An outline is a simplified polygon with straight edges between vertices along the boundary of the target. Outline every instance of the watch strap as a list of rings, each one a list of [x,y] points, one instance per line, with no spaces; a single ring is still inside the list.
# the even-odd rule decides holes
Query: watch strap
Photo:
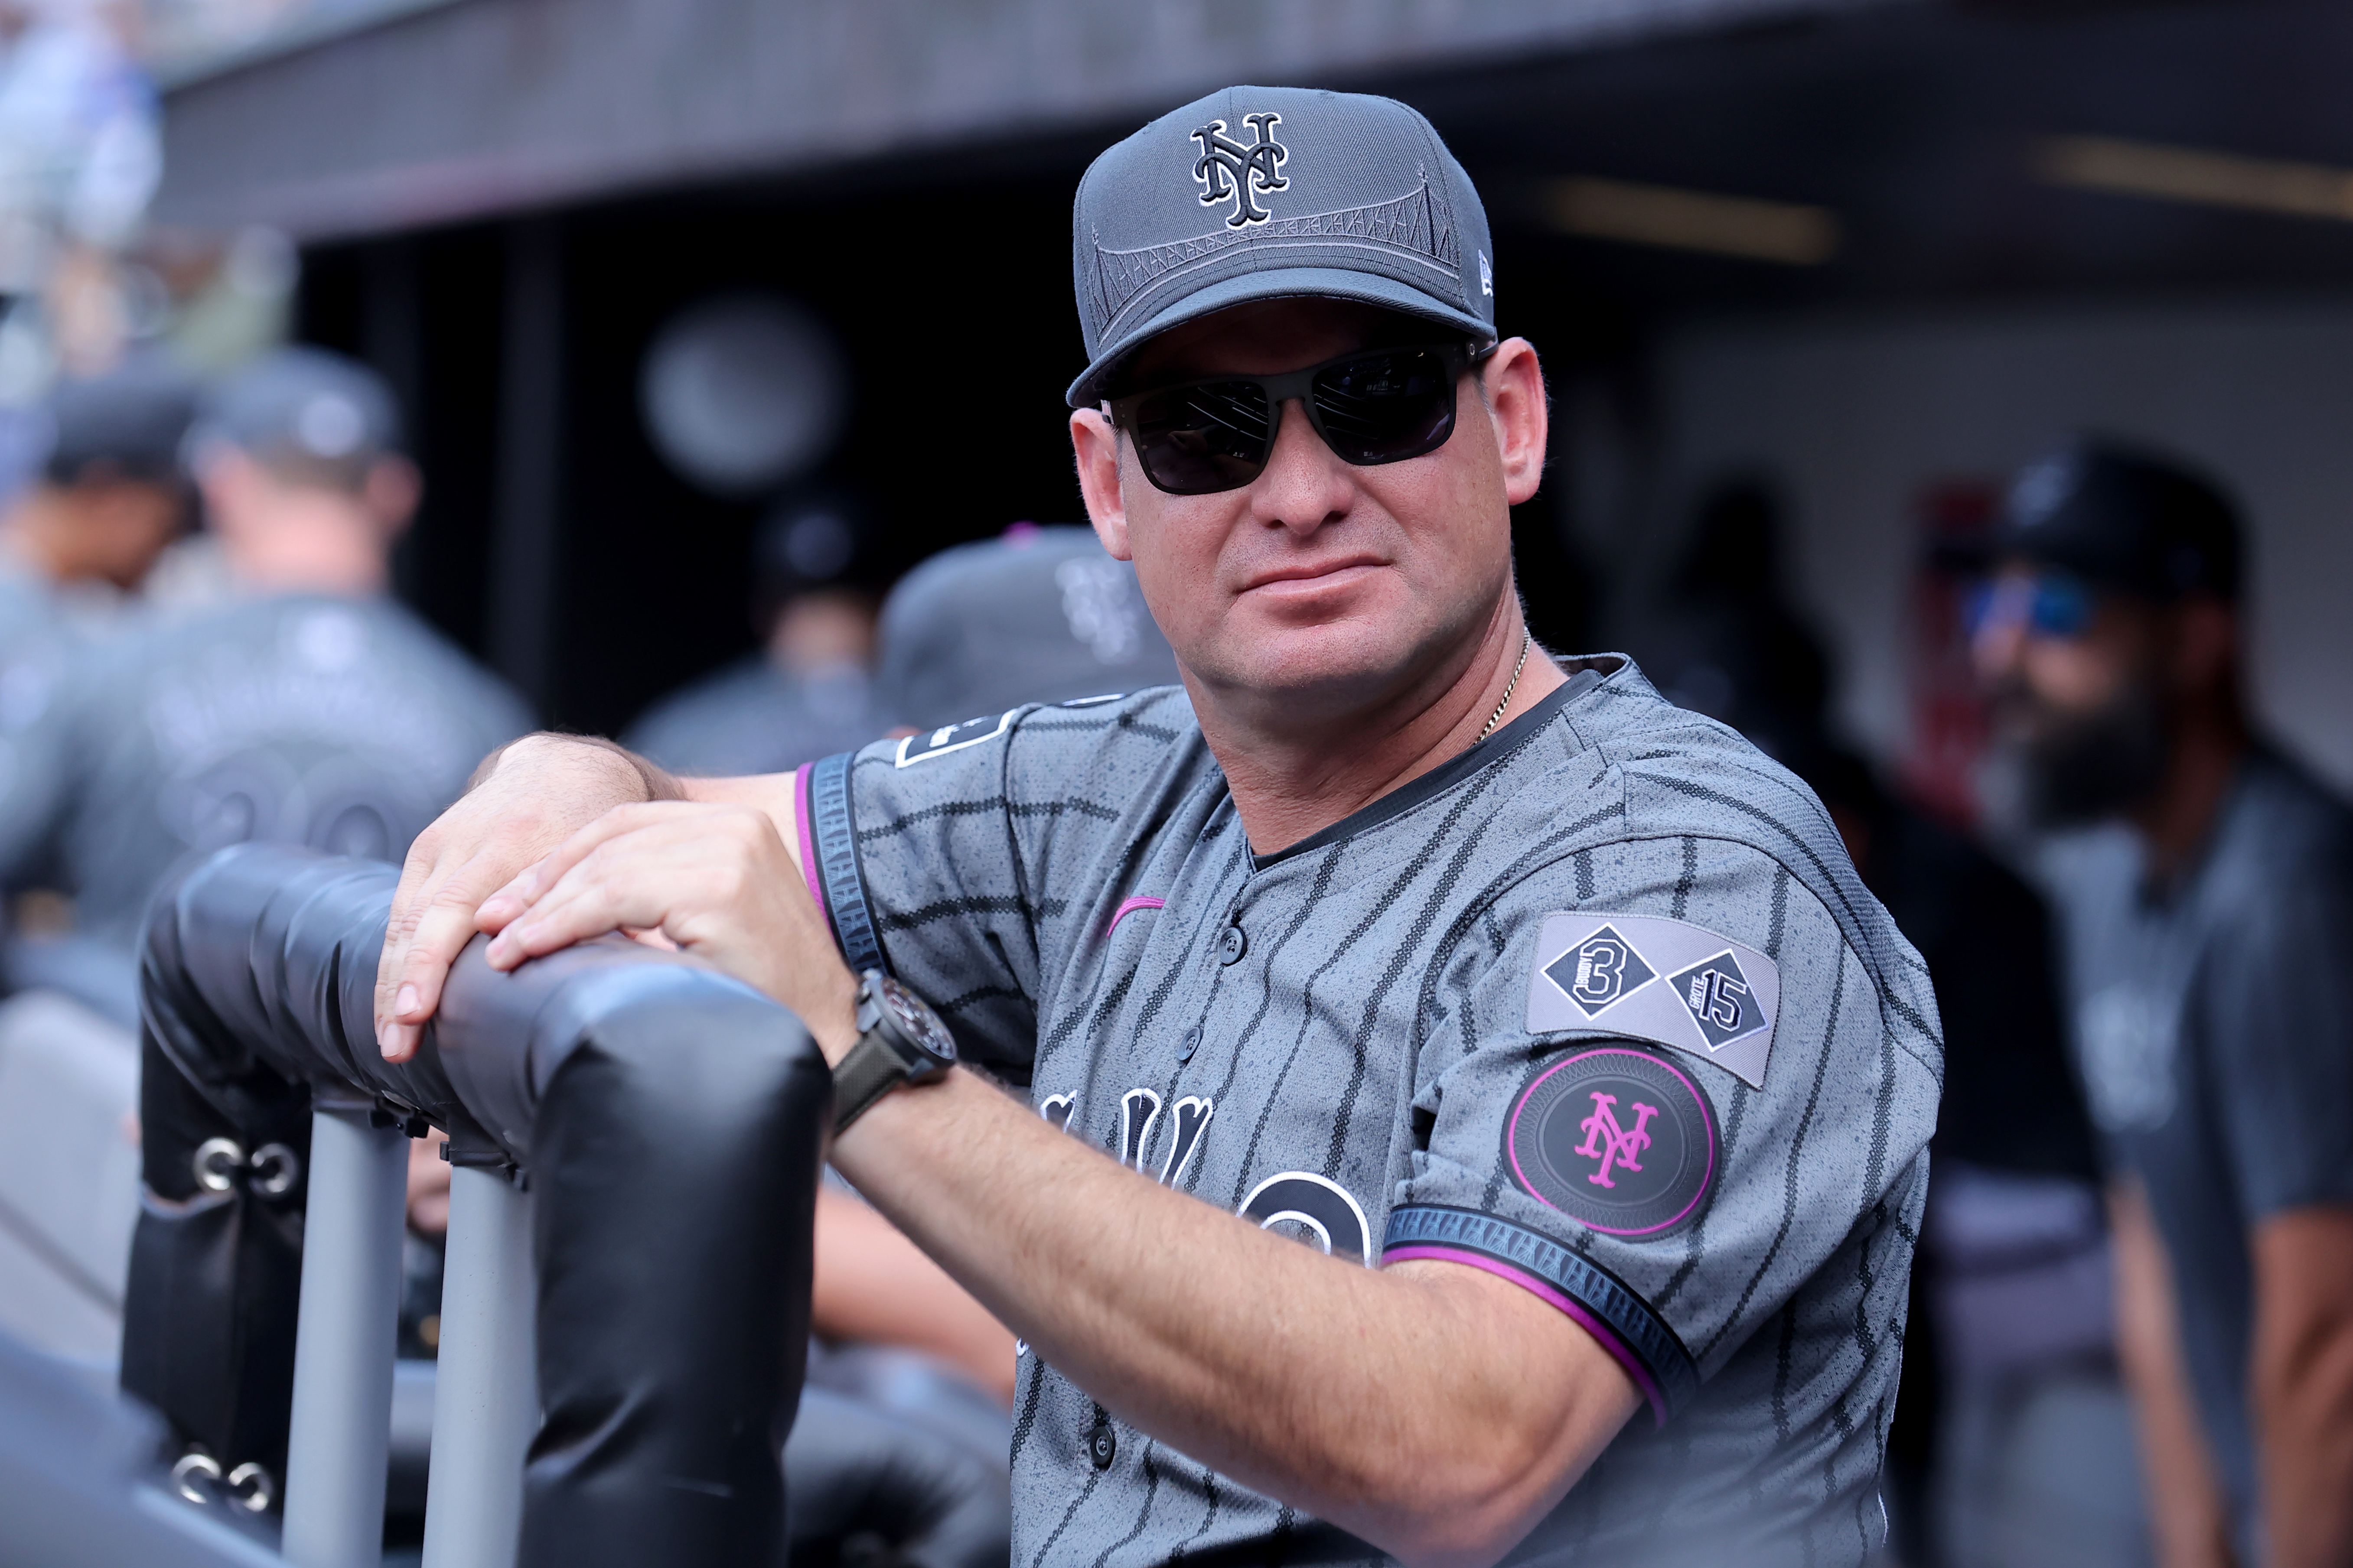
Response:
[[[909,1079],[905,1064],[876,1030],[863,1035],[834,1069],[834,1133],[837,1137],[884,1095]]]

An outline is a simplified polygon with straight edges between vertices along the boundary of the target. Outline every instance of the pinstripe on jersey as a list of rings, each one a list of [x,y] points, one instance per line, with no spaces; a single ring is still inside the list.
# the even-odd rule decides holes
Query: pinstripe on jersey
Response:
[[[1282,855],[1255,859],[1181,689],[1018,714],[989,742],[902,760],[881,744],[850,764],[844,820],[806,829],[855,843],[857,879],[818,879],[838,926],[871,921],[895,971],[948,1016],[970,1056],[1022,1084],[1070,1131],[1185,1191],[1348,1256],[1444,1257],[1511,1278],[1571,1313],[1619,1357],[1652,1401],[1511,1560],[1659,1564],[1700,1558],[1859,1563],[1884,1531],[1877,1489],[1942,1060],[1932,996],[1921,964],[1856,879],[1823,811],[1803,786],[1724,727],[1671,707],[1627,660],[1609,656],[1482,744]],[[1533,1194],[1502,1158],[1505,1118],[1533,1073],[1610,1037],[1606,1027],[1527,1032],[1530,976],[1545,917],[1566,910],[1686,921],[1762,955],[1778,969],[1778,1015],[1761,1088],[1701,1056],[1641,1044],[1701,1089],[1723,1156],[1699,1217],[1651,1240],[1601,1233]],[[1374,1551],[1115,1423],[1034,1354],[1021,1367],[1013,1442],[1017,1567],[1376,1559]]]

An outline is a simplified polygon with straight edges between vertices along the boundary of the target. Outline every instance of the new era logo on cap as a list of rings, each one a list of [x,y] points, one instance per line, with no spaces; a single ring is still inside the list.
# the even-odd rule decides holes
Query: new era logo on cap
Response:
[[[1068,394],[1073,407],[1097,402],[1120,359],[1148,338],[1184,321],[1250,300],[1307,296],[1356,300],[1425,318],[1447,331],[1489,342],[1494,337],[1491,244],[1477,192],[1425,118],[1388,98],[1295,89],[1232,87],[1166,115],[1103,153],[1081,183],[1074,221],[1074,279],[1090,364]]]

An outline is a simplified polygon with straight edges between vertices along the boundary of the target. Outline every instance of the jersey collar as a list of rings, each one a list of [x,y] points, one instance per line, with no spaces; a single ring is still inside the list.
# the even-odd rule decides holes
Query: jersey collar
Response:
[[[1573,672],[1563,684],[1484,740],[1305,839],[1272,854],[1250,857],[1252,871],[1263,870],[1285,860],[1324,847],[1396,817],[1440,794],[1475,773],[1506,760],[1540,731],[1565,706],[1599,686],[1605,673],[1588,665]]]

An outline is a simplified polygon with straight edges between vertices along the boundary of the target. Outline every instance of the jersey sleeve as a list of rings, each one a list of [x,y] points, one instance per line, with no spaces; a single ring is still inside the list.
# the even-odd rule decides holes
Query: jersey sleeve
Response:
[[[1757,849],[1721,840],[1672,837],[1597,847],[1521,885],[1447,963],[1437,994],[1450,999],[1418,1069],[1414,1150],[1388,1226],[1383,1264],[1429,1258],[1475,1267],[1528,1289],[1587,1328],[1624,1366],[1663,1424],[1844,1250],[1855,1256],[1853,1297],[1805,1332],[1813,1345],[1849,1333],[1848,1323],[1900,1321],[1905,1269],[1872,1268],[1895,1237],[1915,1234],[1937,1094],[1936,1026],[1924,971],[1887,979],[1908,1000],[1891,1010],[1876,976],[1807,885]],[[1898,942],[1879,962],[1917,963]]]
[[[883,968],[931,1002],[954,1029],[965,1055],[1025,1083],[1035,1051],[1037,1001],[1144,828],[1141,799],[1171,764],[1171,747],[1198,732],[1163,710],[1185,701],[1180,689],[1162,689],[1133,697],[1046,708],[1033,705],[828,758],[797,772],[794,811],[806,875],[846,960],[853,969]]]
[[[2353,945],[2353,900],[2342,877],[2317,873],[2285,880],[2241,910],[2208,952],[2200,986],[2211,1057],[2204,1066],[2208,1088],[2219,1103],[2242,1214],[2250,1223],[2298,1205],[2353,1201],[2353,1002],[2336,968]]]

